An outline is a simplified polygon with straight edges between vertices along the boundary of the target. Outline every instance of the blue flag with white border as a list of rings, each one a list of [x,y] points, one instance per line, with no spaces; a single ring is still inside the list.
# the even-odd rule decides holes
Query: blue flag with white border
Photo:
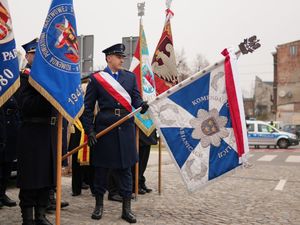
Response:
[[[14,37],[12,25],[12,21],[8,6],[7,0],[0,0],[0,107],[11,97],[20,86],[19,74],[18,57]]]
[[[79,117],[83,109],[83,93],[81,85],[81,81],[79,63],[79,55],[77,35],[76,22],[72,0],[53,0],[46,18],[39,41],[30,75],[29,81],[58,111],[70,122]]]
[[[203,74],[199,74],[192,77],[173,87],[166,92],[157,97],[150,105],[149,111],[168,150],[183,179],[184,182],[189,190],[193,191],[225,173],[239,166],[244,160],[246,154],[249,150],[247,138],[246,124],[244,118],[243,104],[237,94],[241,93],[236,79],[235,58],[228,55],[224,61]],[[232,80],[233,86],[228,86],[226,80]],[[238,116],[232,113],[232,109],[236,109]],[[238,99],[234,103],[230,99]],[[232,95],[230,89],[235,89]],[[239,137],[237,133],[243,134]]]

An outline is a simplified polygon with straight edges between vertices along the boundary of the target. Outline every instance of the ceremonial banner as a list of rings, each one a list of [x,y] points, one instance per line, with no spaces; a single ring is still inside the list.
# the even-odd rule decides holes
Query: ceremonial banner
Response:
[[[159,96],[150,105],[149,111],[177,167],[188,189],[192,191],[204,185],[210,181],[235,168],[240,165],[244,160],[245,155],[249,150],[243,104],[241,91],[237,81],[236,66],[236,56],[225,50],[223,53],[226,58],[223,62],[214,66],[209,70],[203,74],[197,74],[175,86]]]
[[[155,75],[155,80],[156,90],[157,94],[160,94],[167,90],[179,82],[175,56],[173,44],[173,40],[172,35],[170,19],[174,15],[170,8],[171,1],[167,0],[166,21],[163,30],[162,35],[156,48],[152,61],[152,68]]]
[[[150,64],[148,47],[144,30],[142,24],[140,27],[140,36],[136,48],[134,56],[132,60],[130,69],[136,76],[139,90],[143,99],[148,102],[153,100],[156,96],[154,77],[154,75]],[[154,124],[150,117],[148,111],[144,114],[137,113],[135,116],[135,122],[140,129],[148,136],[150,135],[155,128]]]
[[[15,44],[11,17],[9,11],[8,4],[6,0],[0,0],[0,107],[13,95],[20,85],[19,75],[18,56]]]
[[[51,102],[56,109],[71,123],[80,115],[83,109],[83,92],[81,86],[78,45],[76,26],[73,4],[73,0],[53,0],[46,18],[39,41],[30,75],[29,81],[47,100]]]

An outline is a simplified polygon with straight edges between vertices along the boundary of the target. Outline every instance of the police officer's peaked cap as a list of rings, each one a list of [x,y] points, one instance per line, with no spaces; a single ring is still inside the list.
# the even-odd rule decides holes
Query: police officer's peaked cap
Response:
[[[103,50],[102,52],[105,53],[106,57],[108,55],[120,55],[124,57],[125,57],[125,52],[124,54],[125,49],[125,45],[120,43],[121,44],[116,44]]]
[[[35,53],[38,42],[38,38],[35,38],[35,39],[23,45],[22,46],[26,53]]]

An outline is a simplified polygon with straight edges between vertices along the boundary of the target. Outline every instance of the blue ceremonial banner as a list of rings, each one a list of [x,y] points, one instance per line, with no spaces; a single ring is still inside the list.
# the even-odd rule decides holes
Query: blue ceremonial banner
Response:
[[[19,73],[18,58],[17,53],[12,26],[12,22],[8,7],[8,4],[6,0],[0,0],[0,107],[11,97],[18,88],[20,86]]]
[[[77,39],[76,22],[74,13],[73,2],[72,0],[53,0],[44,24],[42,32],[39,41],[30,75],[29,81],[69,122],[73,122],[81,113],[83,109],[83,93],[81,85],[79,62],[78,40]]]
[[[232,54],[226,61],[216,65],[203,74],[198,74],[180,83],[159,96],[150,105],[149,111],[175,163],[188,189],[192,191],[204,185],[212,180],[237,167],[246,160],[245,157],[249,150],[243,104],[239,99],[242,95],[236,79],[236,58]],[[234,107],[238,116],[231,112]],[[239,96],[235,102],[230,99]],[[231,85],[227,85],[227,80],[231,80]],[[237,133],[243,134],[240,137]],[[237,122],[239,126],[234,126]]]

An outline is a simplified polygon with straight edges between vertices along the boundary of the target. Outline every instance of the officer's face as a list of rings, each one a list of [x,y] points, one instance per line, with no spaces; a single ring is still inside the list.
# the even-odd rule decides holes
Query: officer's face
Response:
[[[35,53],[27,53],[25,57],[28,63],[28,64],[32,65],[34,59]]]
[[[107,58],[107,62],[110,68],[115,72],[121,69],[122,69],[122,65],[124,62],[124,57],[120,55],[108,55]]]

